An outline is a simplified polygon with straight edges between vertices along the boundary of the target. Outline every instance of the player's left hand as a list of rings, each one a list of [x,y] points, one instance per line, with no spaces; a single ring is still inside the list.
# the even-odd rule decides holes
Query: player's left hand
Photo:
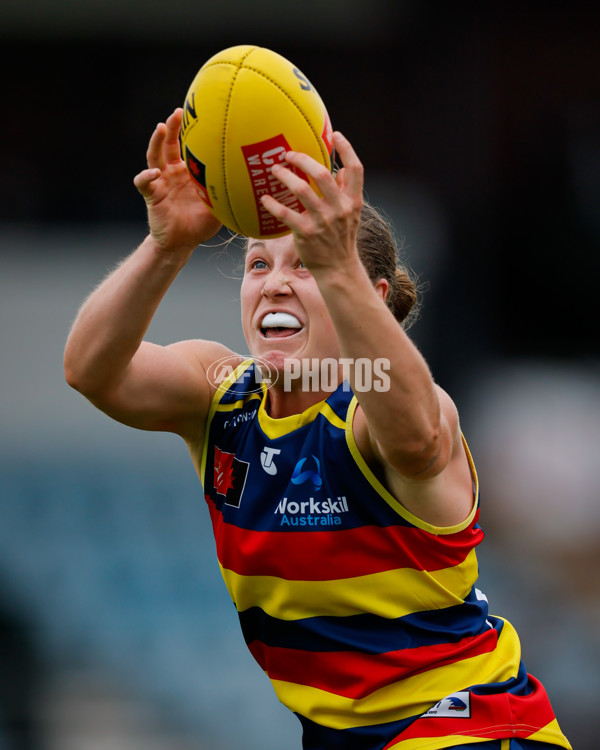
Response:
[[[306,181],[282,164],[273,166],[273,174],[297,197],[306,210],[300,213],[284,205],[269,195],[262,196],[263,205],[278,219],[288,226],[294,232],[296,249],[301,260],[313,274],[341,268],[343,264],[357,257],[356,238],[363,199],[363,166],[348,140],[340,132],[334,132],[334,145],[344,166],[334,175],[307,154],[291,151],[286,153],[286,161],[292,166],[301,170],[311,178],[321,193],[320,197]]]

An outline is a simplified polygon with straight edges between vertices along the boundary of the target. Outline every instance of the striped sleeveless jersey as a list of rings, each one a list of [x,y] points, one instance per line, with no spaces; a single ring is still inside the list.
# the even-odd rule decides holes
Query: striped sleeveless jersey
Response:
[[[523,668],[517,634],[508,621],[489,615],[486,597],[475,587],[478,572],[475,548],[484,539],[478,520],[478,485],[468,448],[476,498],[471,516],[458,526],[438,528],[419,520],[398,503],[373,474],[357,450],[351,427],[356,400],[346,382],[328,398],[300,414],[276,420],[266,413],[266,388],[250,359],[227,378],[214,396],[209,416],[201,470],[222,575],[239,614],[243,634],[250,651],[270,679],[278,697],[302,721],[304,750],[434,750],[496,738],[519,737],[571,748],[559,728],[543,686]]]

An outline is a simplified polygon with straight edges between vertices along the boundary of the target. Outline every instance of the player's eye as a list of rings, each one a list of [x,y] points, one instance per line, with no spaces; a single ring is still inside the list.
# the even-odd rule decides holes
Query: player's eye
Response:
[[[250,269],[257,270],[264,270],[268,267],[265,261],[260,259],[256,259],[250,263]]]

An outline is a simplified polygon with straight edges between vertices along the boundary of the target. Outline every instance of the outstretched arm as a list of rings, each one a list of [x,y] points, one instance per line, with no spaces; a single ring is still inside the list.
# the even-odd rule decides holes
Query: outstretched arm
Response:
[[[134,183],[146,201],[150,233],[138,248],[117,267],[86,300],[79,311],[67,340],[64,357],[65,375],[68,383],[113,418],[135,427],[170,430],[186,436],[197,429],[197,423],[207,412],[210,394],[205,375],[206,364],[228,354],[229,350],[213,342],[192,341],[161,347],[142,340],[164,295],[197,246],[214,235],[221,226],[203,204],[180,156],[178,138],[182,110],[177,110],[163,123],[158,124],[150,140],[147,155],[148,168],[136,176]]]
[[[384,303],[385,284],[373,285],[359,257],[356,240],[363,197],[363,167],[348,141],[337,133],[335,145],[345,167],[334,176],[305,154],[289,153],[285,159],[312,177],[322,193],[321,198],[305,181],[281,165],[276,176],[298,196],[306,210],[299,214],[268,196],[263,199],[265,207],[294,230],[297,252],[315,278],[331,315],[339,341],[341,356],[355,361],[360,358],[388,360],[389,387],[383,391],[354,389],[359,402],[354,424],[355,437],[364,457],[381,468],[389,489],[414,514],[436,525],[452,525],[462,522],[470,512],[473,499],[470,472],[460,433],[457,411],[452,401],[434,382],[425,360]]]

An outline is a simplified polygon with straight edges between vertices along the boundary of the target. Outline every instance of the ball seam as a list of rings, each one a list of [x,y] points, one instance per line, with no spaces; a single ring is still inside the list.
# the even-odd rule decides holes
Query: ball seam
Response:
[[[224,177],[224,190],[231,217],[232,216],[237,228],[237,233],[242,234],[240,225],[233,207],[230,197],[227,174],[225,153],[226,149],[226,128],[224,128],[221,144],[221,170]],[[255,48],[251,48],[243,58],[238,66],[233,63],[220,61],[214,63],[205,67],[213,67],[217,65],[231,65],[236,70],[231,82],[224,111],[224,121],[227,122],[231,99],[236,80],[247,56],[251,54]]]
[[[245,60],[258,48],[252,47],[238,63],[219,60],[204,66],[205,68],[223,65],[230,65],[236,70],[231,82],[225,107],[224,115],[225,123],[227,122],[233,90],[239,73],[242,68],[256,74],[274,86],[293,106],[305,121],[319,146],[322,158],[331,164],[331,160],[322,138],[302,109],[291,95],[272,77],[268,75],[262,70],[251,65],[245,64]],[[227,175],[225,154],[226,148],[225,130],[222,139],[221,157],[222,171],[224,178],[224,184],[225,194],[230,213],[234,220],[239,234],[243,234],[232,204],[230,198]],[[318,92],[313,88],[313,92],[319,100]],[[326,111],[325,104],[321,104],[325,113]]]
[[[285,89],[280,85],[274,79],[267,75],[261,70],[248,65],[243,67],[259,75],[273,85],[289,100],[302,116],[312,132],[320,148],[322,156],[328,160],[329,156],[321,137],[305,114],[304,112],[296,102],[293,97],[289,95]],[[313,92],[319,97],[317,93],[313,88]],[[323,109],[325,112],[325,108],[323,104]]]

